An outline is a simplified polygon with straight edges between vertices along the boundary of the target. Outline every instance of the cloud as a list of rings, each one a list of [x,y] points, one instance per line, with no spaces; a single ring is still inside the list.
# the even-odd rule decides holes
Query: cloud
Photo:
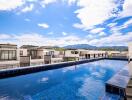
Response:
[[[116,9],[117,9],[117,6],[119,5],[115,4],[116,3],[112,0],[97,0],[99,1],[93,0],[80,0],[77,2],[77,6],[81,7],[77,10],[74,12],[77,14],[77,18],[79,18],[81,22],[81,25],[84,26],[85,29],[89,29],[89,27],[91,27],[95,25],[103,23],[104,21],[116,15],[115,14],[115,13],[112,12]]]
[[[132,16],[132,0],[124,0],[123,9],[123,10],[120,14],[121,18],[122,17]]]
[[[49,28],[49,25],[45,23],[41,23],[37,25],[39,26],[46,29],[47,28]]]
[[[29,19],[28,18],[24,19],[24,20],[28,22],[32,20]]]
[[[125,22],[123,26],[128,27],[130,25],[132,25],[132,19],[129,19],[129,20]]]
[[[57,0],[42,0],[40,3],[42,7],[44,7],[49,4],[57,2]]]
[[[66,36],[68,34],[66,32],[62,32],[62,35]]]
[[[101,32],[100,31],[99,36],[105,36],[107,34],[103,32]]]
[[[116,23],[109,23],[107,26],[111,28],[112,27],[116,26],[118,24]]]
[[[111,27],[111,30],[109,31],[116,33],[114,32],[118,32],[122,29],[127,28],[131,25],[132,25],[132,19],[129,19],[129,20],[124,23],[124,24],[117,26]]]
[[[89,42],[89,44],[94,45],[100,46],[107,45],[113,46],[114,45],[128,45],[129,42],[132,41],[132,32],[129,32],[129,33],[122,35],[121,33],[117,34],[116,33],[111,35],[107,37],[105,37],[98,39],[94,39]]]
[[[56,46],[54,45],[62,46],[66,45],[75,44],[84,43],[82,44],[86,43],[87,40],[84,39],[84,40],[80,38],[77,36],[70,35],[62,37],[63,36],[59,37],[55,37],[53,38],[44,36],[44,35],[37,33],[24,33],[22,34],[10,34],[9,36],[5,34],[4,34],[0,36],[5,37],[0,39],[0,43],[11,43],[19,45],[17,46],[25,45],[23,44],[28,45],[36,45],[41,46],[45,45]],[[4,40],[7,39],[9,40]]]
[[[90,29],[90,33],[91,33],[95,34],[100,32],[104,30],[106,28],[95,28],[91,30]]]
[[[0,39],[7,39],[11,38],[11,36],[6,34],[0,34]]]
[[[0,10],[4,10],[9,11],[17,8],[18,7],[22,6],[25,2],[23,1],[25,0],[0,0]]]
[[[116,33],[113,34],[108,36],[108,37],[95,38],[96,36],[91,37],[91,39],[87,37],[86,38],[82,38],[74,35],[69,35],[61,37],[52,37],[54,38],[44,36],[44,35],[38,33],[16,34],[18,35],[12,34],[8,35],[6,34],[0,35],[0,43],[13,43],[19,45],[17,46],[25,45],[23,44],[28,45],[36,45],[40,46],[47,45],[53,46],[57,45],[58,46],[62,46],[76,44],[87,44],[99,46],[110,45],[127,45],[128,43],[128,42],[132,41],[132,32],[130,32],[126,34]],[[100,36],[105,36],[104,33],[100,33],[100,34],[104,34]]]
[[[81,29],[85,27],[81,24],[77,23],[75,23],[74,25],[73,23],[73,27]]]
[[[34,5],[33,4],[29,4],[31,5],[27,6],[21,10],[21,11],[25,13],[26,12],[32,11],[34,7]]]

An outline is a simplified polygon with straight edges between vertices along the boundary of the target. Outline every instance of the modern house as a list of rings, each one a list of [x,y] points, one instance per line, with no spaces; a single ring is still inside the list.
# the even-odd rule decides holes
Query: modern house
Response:
[[[115,57],[116,59],[116,57],[121,58],[127,58],[128,56],[128,51],[107,51],[110,58],[111,57]]]
[[[20,65],[23,66],[32,65],[30,66],[34,65],[37,65],[44,64],[44,59],[43,50],[38,47],[39,46],[28,45],[24,45],[20,47]]]
[[[44,60],[45,65],[46,64],[55,63],[63,62],[63,58],[64,52],[62,51],[58,51],[53,49],[52,47],[43,46],[39,48],[43,50]]]
[[[70,61],[79,60],[79,51],[77,50],[65,50],[64,53],[64,61]]]
[[[17,45],[13,44],[0,44],[0,69],[4,69],[9,68],[19,67],[19,48],[18,50]]]
[[[105,51],[91,50],[79,49],[77,50],[66,50],[64,55],[64,59],[65,61],[74,60],[88,59],[94,58],[105,57],[107,56],[107,52]]]
[[[102,57],[106,57],[107,56],[107,52],[105,51],[91,50],[82,50],[80,51],[79,49],[80,54],[79,52],[81,59],[83,57],[85,59],[98,58]]]

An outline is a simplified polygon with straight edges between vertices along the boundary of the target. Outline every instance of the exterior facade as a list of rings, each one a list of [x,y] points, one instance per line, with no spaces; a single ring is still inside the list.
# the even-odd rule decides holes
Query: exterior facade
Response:
[[[44,46],[40,47],[31,45],[25,45],[21,46],[18,50],[17,45],[11,44],[0,44],[0,69],[7,68],[12,68],[22,66],[20,67],[29,66],[40,65],[45,64],[49,64],[62,62],[67,61],[75,61],[85,59],[89,59],[100,58],[109,56],[110,57],[129,57],[129,59],[132,59],[132,43],[129,43],[129,49],[128,47],[129,53],[126,51],[119,52],[121,51],[108,51],[90,50],[81,49],[73,50],[57,50],[52,47],[48,47]]]
[[[9,68],[19,67],[19,51],[17,47],[17,45],[11,44],[0,44],[0,69]]]
[[[64,53],[64,61],[68,61],[79,60],[79,51],[77,50],[65,50]]]
[[[77,50],[66,50],[65,52],[64,59],[68,61],[69,59],[72,60],[70,59],[75,60],[88,59],[94,58],[105,57],[107,56],[107,52],[105,51],[89,50],[81,49]]]
[[[132,42],[128,44],[128,55],[129,59],[132,59]]]
[[[20,50],[20,64],[21,66],[25,66],[32,65],[30,66],[34,65],[37,65],[44,64],[44,61],[43,50],[36,46],[29,45],[25,45],[21,47]]]
[[[111,57],[116,57],[114,58],[118,57],[123,58],[127,58],[128,56],[128,51],[107,51],[110,58]]]
[[[51,49],[43,49],[44,56],[44,60],[45,64],[56,63],[63,62],[63,52],[62,51],[58,51]]]

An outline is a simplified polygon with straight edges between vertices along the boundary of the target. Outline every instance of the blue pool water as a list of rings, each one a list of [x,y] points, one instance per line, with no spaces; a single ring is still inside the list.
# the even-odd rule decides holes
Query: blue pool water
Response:
[[[99,98],[103,96],[105,92],[105,82],[108,80],[117,72],[122,68],[127,65],[127,62],[125,61],[104,60],[103,60],[99,60],[101,61],[92,62],[79,65],[75,66],[66,67],[64,68],[46,71],[31,74],[19,76],[11,78],[4,79],[0,79],[0,99],[5,100],[99,100]]]

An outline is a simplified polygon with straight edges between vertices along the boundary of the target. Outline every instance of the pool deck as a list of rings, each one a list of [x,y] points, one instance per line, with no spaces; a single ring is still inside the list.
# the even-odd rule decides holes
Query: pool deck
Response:
[[[109,80],[107,81],[105,86],[106,88],[106,92],[116,94],[122,96],[120,97],[125,97],[126,96],[125,93],[125,88],[126,88],[128,83],[130,79],[129,70],[128,71],[128,66],[126,66],[122,69]]]

